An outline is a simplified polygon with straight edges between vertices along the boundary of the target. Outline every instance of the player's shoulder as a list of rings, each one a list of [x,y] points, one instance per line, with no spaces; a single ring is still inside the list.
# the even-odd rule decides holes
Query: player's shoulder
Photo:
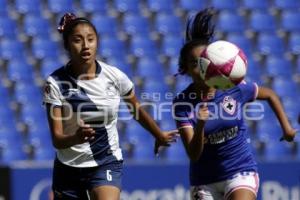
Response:
[[[60,67],[54,71],[47,77],[46,81],[49,82],[64,80],[66,75],[65,70],[65,66],[62,66]]]

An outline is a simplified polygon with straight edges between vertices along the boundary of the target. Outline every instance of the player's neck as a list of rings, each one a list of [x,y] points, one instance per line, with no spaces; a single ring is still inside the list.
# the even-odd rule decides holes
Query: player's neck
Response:
[[[96,62],[88,63],[79,63],[71,61],[70,62],[67,66],[67,69],[68,71],[71,75],[72,76],[77,79],[84,80],[89,80],[95,78],[96,74]]]

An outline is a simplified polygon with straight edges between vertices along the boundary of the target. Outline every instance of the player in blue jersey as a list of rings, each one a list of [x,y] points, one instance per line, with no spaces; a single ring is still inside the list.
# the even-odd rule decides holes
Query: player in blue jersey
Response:
[[[179,73],[189,75],[194,81],[173,100],[174,117],[185,148],[190,160],[190,174],[191,196],[191,200],[218,200],[222,199],[239,200],[251,200],[256,199],[256,195],[259,187],[259,179],[256,162],[255,162],[246,133],[247,127],[242,115],[242,108],[245,103],[258,99],[267,101],[273,109],[281,125],[283,132],[283,138],[288,141],[292,141],[296,132],[291,126],[286,116],[278,97],[272,90],[264,87],[259,87],[254,83],[242,83],[232,89],[225,91],[217,90],[206,86],[199,73],[198,59],[202,51],[209,43],[214,33],[214,26],[213,21],[214,11],[209,8],[199,12],[189,20],[186,33],[186,37],[187,41],[181,50],[179,64]]]
[[[65,49],[69,52],[70,61],[65,65],[55,71],[48,77],[44,89],[44,103],[46,104],[49,124],[52,135],[53,145],[57,150],[53,173],[53,184],[54,200],[64,199],[62,200],[71,199],[116,200],[120,198],[122,170],[122,155],[119,143],[117,128],[116,126],[118,109],[121,98],[130,105],[132,109],[132,113],[137,121],[153,135],[160,144],[166,146],[173,141],[176,131],[162,132],[155,122],[144,110],[140,105],[134,93],[133,84],[127,76],[117,68],[96,60],[98,37],[97,32],[93,24],[85,18],[78,18],[72,14],[68,13],[61,19],[59,30],[62,34]]]

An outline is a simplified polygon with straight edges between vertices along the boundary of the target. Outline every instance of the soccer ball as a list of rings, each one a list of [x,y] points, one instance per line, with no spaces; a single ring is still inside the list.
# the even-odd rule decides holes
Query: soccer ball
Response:
[[[221,89],[224,90],[229,89],[239,84],[244,78],[246,74],[247,68],[247,60],[245,55],[241,49],[234,44],[226,41],[219,40],[208,45],[205,49],[201,54],[199,60],[200,72],[200,76],[209,87],[213,87],[217,89]]]

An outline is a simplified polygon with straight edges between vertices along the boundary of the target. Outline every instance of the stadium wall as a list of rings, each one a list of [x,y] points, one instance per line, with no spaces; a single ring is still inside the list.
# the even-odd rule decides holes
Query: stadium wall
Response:
[[[149,163],[125,163],[122,198],[124,200],[189,200],[188,181],[188,164],[155,163],[151,162]],[[300,162],[265,162],[259,163],[260,179],[260,185],[259,200],[300,200]],[[17,163],[10,166],[10,190],[11,200],[42,200],[51,199],[51,192],[50,188],[51,182],[51,163],[39,164]],[[10,199],[3,196],[1,200]],[[1,185],[3,184],[1,171]],[[0,190],[3,194],[3,186]],[[6,167],[6,174],[8,171]]]

